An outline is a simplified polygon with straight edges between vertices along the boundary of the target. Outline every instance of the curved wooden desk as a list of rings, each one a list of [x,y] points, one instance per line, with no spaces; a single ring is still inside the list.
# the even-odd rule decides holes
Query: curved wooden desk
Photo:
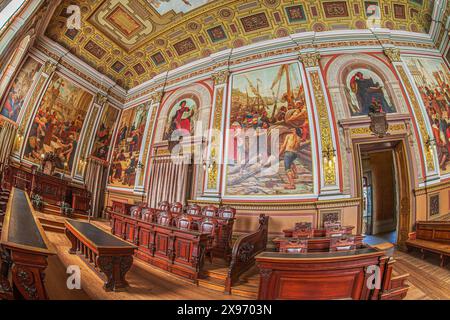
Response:
[[[87,262],[91,263],[107,276],[104,286],[105,291],[117,291],[128,286],[125,276],[131,267],[133,262],[133,255],[137,247],[122,240],[106,232],[87,222],[73,220],[67,219],[65,222],[66,234],[70,241],[72,246],[69,250],[70,255],[78,253],[84,256]]]
[[[372,248],[363,248],[355,250],[342,252],[293,254],[273,252],[264,252],[255,257],[260,271],[260,282],[258,299],[263,300],[321,300],[340,299],[363,300],[392,299],[404,298],[408,287],[404,284],[405,276],[396,286],[392,288],[391,274],[393,261],[382,252]],[[380,273],[380,287],[371,289],[367,285],[372,273],[366,272],[369,266],[378,266]]]
[[[38,220],[35,216],[29,197],[24,191],[14,188],[11,193],[6,212],[1,239],[1,245],[2,263],[0,277],[0,297],[7,298],[22,298],[28,300],[46,300],[48,297],[44,284],[45,270],[47,266],[47,257],[56,253],[52,245],[47,239],[45,234]],[[8,276],[11,271],[12,277],[12,284],[9,283]]]

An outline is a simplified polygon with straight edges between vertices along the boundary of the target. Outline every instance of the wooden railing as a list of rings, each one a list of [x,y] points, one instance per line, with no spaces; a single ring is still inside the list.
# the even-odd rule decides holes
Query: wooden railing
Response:
[[[240,237],[235,243],[232,250],[232,257],[225,284],[225,293],[230,294],[232,285],[239,279],[239,276],[243,274],[255,264],[255,256],[260,253],[266,250],[268,237],[268,225],[269,217],[261,214],[259,218],[259,227],[257,231],[253,233]]]

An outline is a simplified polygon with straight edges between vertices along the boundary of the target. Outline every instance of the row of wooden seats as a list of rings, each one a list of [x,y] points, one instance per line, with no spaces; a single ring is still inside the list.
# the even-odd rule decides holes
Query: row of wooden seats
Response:
[[[450,221],[419,221],[416,225],[416,232],[410,233],[409,238],[405,243],[407,247],[408,251],[410,251],[414,248],[420,250],[422,254],[422,259],[425,259],[427,252],[437,254],[440,256],[441,261],[439,266],[444,267],[447,263],[447,258],[450,257]]]
[[[312,222],[302,222],[296,223],[293,229],[289,229],[283,230],[285,237],[302,238],[307,238],[326,237],[347,235],[351,235],[354,228],[353,226],[342,226],[341,221],[335,221],[331,222],[324,222],[324,229],[316,228],[312,228]]]
[[[343,235],[345,236],[333,237],[330,238],[330,243],[329,250],[330,252],[343,251],[348,251],[357,249],[358,245],[355,236],[351,236]],[[287,253],[308,253],[308,239],[298,239],[296,240],[292,240],[285,242],[280,242],[279,252]]]
[[[0,236],[3,227],[3,223],[6,212],[6,210],[10,195],[10,191],[6,189],[0,189]]]

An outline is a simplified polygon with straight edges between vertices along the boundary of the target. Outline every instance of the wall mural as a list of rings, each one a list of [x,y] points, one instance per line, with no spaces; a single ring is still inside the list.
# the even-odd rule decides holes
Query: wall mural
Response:
[[[163,136],[163,140],[169,140],[173,139],[178,136],[183,135],[194,135],[195,128],[195,124],[198,118],[198,111],[199,101],[197,97],[193,94],[189,94],[180,98],[171,106]]]
[[[435,139],[441,173],[445,174],[450,172],[450,121],[449,117],[450,111],[450,74],[446,65],[441,59],[405,57],[405,60],[417,86],[421,95],[433,132],[433,138]]]
[[[113,151],[112,164],[110,168],[109,181],[109,186],[128,188],[134,188],[136,171],[139,159],[139,154],[145,130],[147,116],[149,109],[149,105],[145,104],[142,104],[135,107],[124,110],[122,114]]]
[[[25,149],[24,158],[35,163],[40,163],[42,155],[48,153],[54,153],[56,157],[56,168],[64,171],[69,174],[71,171],[82,127],[89,107],[92,101],[93,96],[87,92],[77,87],[71,82],[55,74],[52,79],[44,95],[32,124]]]
[[[309,194],[313,192],[313,180],[312,157],[309,116],[298,64],[293,63],[256,70],[234,75],[232,79],[232,85],[230,119],[230,127],[231,131],[228,136],[227,146],[226,195],[236,196],[241,195],[294,195]],[[272,146],[275,134],[279,139],[278,148]]]
[[[107,160],[110,148],[115,123],[119,114],[119,110],[109,104],[108,104],[102,116],[95,138],[92,151],[92,156],[102,160]]]
[[[6,94],[2,105],[1,115],[13,121],[17,121],[18,117],[23,106],[25,100],[31,88],[33,82],[38,70],[40,69],[41,65],[40,63],[30,57],[29,56],[21,69],[17,74],[14,80],[11,84],[9,89]]]
[[[372,111],[382,111],[386,113],[395,113],[396,111],[395,107],[394,107],[381,79],[375,72],[365,69],[355,69],[347,76],[346,83],[346,93],[350,109],[351,116],[363,116],[367,115]]]

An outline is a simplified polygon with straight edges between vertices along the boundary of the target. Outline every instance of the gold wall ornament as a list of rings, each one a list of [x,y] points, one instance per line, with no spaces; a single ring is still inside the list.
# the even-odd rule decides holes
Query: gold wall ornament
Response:
[[[333,146],[332,134],[331,129],[327,107],[325,97],[321,83],[320,78],[319,72],[316,70],[310,72],[313,90],[313,95],[315,99],[315,106],[318,111],[319,123],[321,137],[321,141],[322,149],[325,150],[329,146]],[[336,185],[335,163],[333,162],[326,168],[324,168],[324,177],[325,185]]]
[[[221,70],[223,71],[219,71],[212,74],[211,77],[213,79],[214,83],[216,86],[227,83],[228,82],[228,78],[230,74],[231,73],[227,70]]]
[[[219,87],[216,92],[215,111],[213,117],[214,117],[212,126],[213,132],[222,132],[223,101],[223,96],[225,91],[223,87]],[[211,190],[217,188],[218,172],[218,166],[214,160],[212,166],[208,172],[207,188]],[[217,154],[217,150],[220,146],[217,145],[216,141],[216,137],[212,136],[210,138],[211,147],[208,159],[215,159]],[[228,74],[225,76],[228,77]]]
[[[163,91],[157,91],[153,92],[150,96],[150,98],[153,104],[158,103],[160,103],[163,96]]]
[[[384,54],[388,57],[391,62],[401,62],[400,49],[396,48],[388,48],[384,49]]]
[[[408,77],[402,65],[397,65],[397,70],[404,85],[408,95],[411,101],[412,106],[414,110],[415,116],[419,130],[421,134],[422,140],[422,145],[425,146],[428,138],[429,140],[429,135],[426,126],[425,120],[422,113],[420,106]],[[435,171],[434,157],[433,153],[428,150],[424,150],[425,158],[426,163],[428,171]]]
[[[43,73],[49,76],[55,71],[57,67],[57,63],[54,62],[50,60],[47,60],[44,65],[42,71],[43,69]]]
[[[319,67],[320,57],[321,59],[320,53],[306,53],[300,55],[299,59],[303,64],[305,67],[306,68]]]
[[[95,102],[97,104],[101,106],[102,106],[106,104],[108,99],[107,95],[106,95],[102,93],[98,92],[96,95]]]

